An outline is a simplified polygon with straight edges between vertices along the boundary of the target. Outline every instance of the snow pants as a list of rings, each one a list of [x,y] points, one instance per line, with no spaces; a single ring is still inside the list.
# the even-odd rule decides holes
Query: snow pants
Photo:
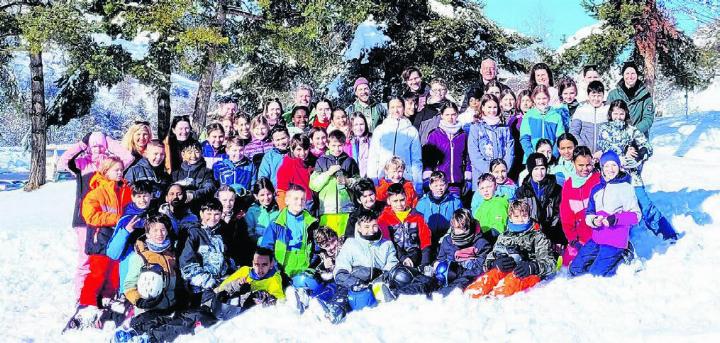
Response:
[[[177,312],[174,316],[167,311],[150,310],[133,317],[130,322],[130,327],[139,333],[147,333],[150,338],[150,342],[171,342],[181,335],[190,334],[194,332],[195,327],[200,326],[207,327],[216,323],[217,319],[211,314],[207,312],[199,310],[190,310],[181,312]]]
[[[74,227],[73,229],[76,235],[78,246],[78,263],[75,275],[74,281],[75,291],[75,295],[76,299],[79,299],[86,277],[90,273],[90,269],[88,260],[88,256],[85,252],[85,242],[87,234],[87,227],[83,226],[78,227]]]
[[[614,275],[618,267],[622,262],[625,249],[618,248],[607,245],[600,245],[596,243],[591,239],[579,249],[578,254],[569,266],[570,275],[577,276],[589,273],[596,276],[601,276],[608,277]]]
[[[536,275],[531,275],[524,278],[519,278],[512,272],[502,272],[497,268],[493,268],[481,276],[477,279],[465,289],[465,293],[471,297],[476,299],[486,296],[509,296],[528,289],[532,287],[542,280]]]
[[[677,234],[671,224],[653,203],[649,197],[643,186],[635,186],[635,192],[642,214],[642,219],[638,225],[649,230],[657,235],[661,235],[664,240],[670,240],[668,239],[677,240]]]
[[[119,263],[111,259],[105,255],[90,255],[88,260],[90,272],[86,278],[81,291],[79,301],[79,305],[87,305],[98,306],[98,295],[107,298],[112,298],[118,290],[119,284]]]

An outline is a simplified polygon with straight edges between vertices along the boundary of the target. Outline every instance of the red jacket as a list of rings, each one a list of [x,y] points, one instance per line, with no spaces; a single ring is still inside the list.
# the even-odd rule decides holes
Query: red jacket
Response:
[[[391,227],[403,224],[415,223],[418,228],[418,232],[420,243],[420,250],[425,249],[431,245],[431,231],[426,223],[422,214],[413,209],[411,210],[406,219],[402,223],[390,206],[386,206],[378,219],[378,224],[383,238],[390,240],[392,240]]]
[[[600,183],[600,173],[593,173],[581,187],[573,189],[571,177],[567,179],[563,186],[561,195],[560,212],[562,227],[568,242],[577,241],[584,244],[591,238],[592,230],[585,222],[585,214],[593,187]]]
[[[413,184],[411,181],[405,180],[403,182],[403,187],[405,191],[406,199],[406,207],[411,208],[415,208],[419,200]],[[379,184],[376,188],[376,198],[378,201],[382,201],[386,202],[388,196],[387,191],[389,187],[393,183],[383,178],[379,182]]]
[[[291,183],[302,186],[306,191],[306,197],[308,200],[312,199],[312,193],[310,190],[309,185],[310,175],[312,171],[312,167],[306,166],[303,160],[286,155],[283,159],[277,171],[277,186],[278,193],[286,191]],[[279,204],[284,204],[284,201],[278,201]]]

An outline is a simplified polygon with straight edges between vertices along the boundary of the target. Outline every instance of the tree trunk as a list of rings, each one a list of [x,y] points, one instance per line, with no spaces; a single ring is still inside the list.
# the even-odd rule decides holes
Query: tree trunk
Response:
[[[216,63],[217,47],[211,46],[208,50],[206,57],[204,69],[199,82],[192,122],[195,132],[201,132],[205,126],[207,119],[207,114],[212,93],[212,86],[214,79],[214,74],[216,67]],[[218,3],[215,25],[222,31],[226,18],[226,0],[220,0]]]
[[[25,191],[31,191],[37,189],[46,183],[46,151],[47,129],[47,120],[45,106],[44,80],[42,52],[30,52],[31,95],[31,111],[30,115],[31,123],[31,164],[29,180],[25,187]]]
[[[647,0],[641,19],[634,24],[636,32],[635,43],[638,53],[643,57],[644,71],[644,82],[649,92],[654,95],[654,88],[656,76],[657,54],[657,32],[662,29],[662,19],[658,11],[655,0]]]
[[[171,84],[171,74],[172,70],[171,63],[170,52],[164,49],[158,54],[158,64],[159,68],[162,73],[162,79],[159,84],[157,92],[158,120],[158,139],[162,139],[167,136],[170,128],[171,110],[170,96]]]

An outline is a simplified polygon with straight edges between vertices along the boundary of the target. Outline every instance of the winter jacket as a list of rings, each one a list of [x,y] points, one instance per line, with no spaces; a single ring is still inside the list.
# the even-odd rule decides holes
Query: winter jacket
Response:
[[[443,129],[438,127],[429,134],[427,144],[422,147],[424,152],[423,159],[425,166],[425,170],[442,171],[446,175],[448,184],[458,187],[462,187],[465,180],[466,172],[470,172],[470,165],[467,146],[467,134],[460,128],[451,138]]]
[[[422,122],[418,131],[419,133],[421,145],[425,145],[428,141],[430,133],[434,130],[438,128],[441,120],[439,115]]]
[[[436,261],[442,261],[453,262],[457,269],[454,271],[456,276],[454,280],[450,280],[449,286],[454,288],[457,287],[464,288],[468,285],[484,272],[485,259],[492,249],[492,245],[480,235],[476,235],[474,240],[469,246],[461,247],[454,244],[450,235],[446,235],[440,244]]]
[[[125,178],[130,185],[140,181],[146,181],[151,183],[153,187],[153,194],[154,198],[160,198],[167,189],[170,183],[170,176],[166,173],[162,164],[154,168],[146,158],[143,158],[134,165],[125,171]]]
[[[401,182],[406,195],[406,199],[405,203],[407,208],[413,208],[417,206],[418,200],[418,195],[414,188],[414,184],[407,180]],[[386,202],[388,197],[387,189],[394,183],[391,181],[383,178],[379,182],[378,186],[376,188],[376,200],[379,201]]]
[[[262,161],[259,168],[257,177],[258,179],[264,177],[270,179],[273,185],[277,185],[277,171],[284,157],[287,153],[287,151],[282,151],[276,148],[274,148],[267,152],[266,152],[262,159]]]
[[[415,187],[418,192],[422,191],[422,169],[421,148],[418,131],[411,125],[410,121],[405,118],[397,119],[389,117],[379,126],[374,131],[370,147],[372,152],[368,158],[368,177],[377,180],[381,179],[384,174],[384,169],[386,162],[396,155],[405,162],[406,166],[404,177],[408,180],[412,181]]]
[[[236,162],[232,162],[227,158],[217,162],[212,167],[212,173],[215,180],[221,185],[227,185],[231,187],[239,193],[244,189],[248,191],[251,190],[256,181],[257,173],[256,167],[249,158],[242,156],[240,160]]]
[[[281,273],[274,267],[264,276],[261,279],[250,266],[243,266],[231,275],[220,284],[219,288],[221,288],[233,281],[243,279],[249,284],[251,292],[264,291],[279,300],[285,299],[285,295],[283,289]]]
[[[340,249],[335,261],[335,268],[333,272],[336,283],[341,287],[349,288],[362,282],[374,279],[373,275],[368,277],[369,280],[363,280],[356,274],[359,269],[378,269],[382,271],[390,271],[399,263],[396,250],[394,244],[390,241],[382,238],[374,241],[369,241],[359,236],[348,238]]]
[[[319,214],[348,213],[352,212],[354,205],[347,185],[342,185],[338,183],[338,176],[342,175],[347,178],[357,178],[359,174],[359,170],[356,162],[350,157],[346,153],[342,152],[338,157],[328,154],[321,156],[316,162],[314,171],[310,176],[310,189],[318,193],[319,203],[320,203]],[[340,165],[340,170],[334,175],[328,175],[327,172],[332,165]]]
[[[530,207],[530,217],[536,222],[540,224],[542,231],[553,244],[566,244],[567,242],[563,233],[560,221],[560,208],[561,187],[556,182],[554,175],[547,174],[545,178],[538,184],[534,184],[539,188],[539,193],[535,190],[531,176],[526,177],[523,182],[516,191],[516,199],[526,201]]]
[[[462,208],[462,202],[453,194],[447,193],[442,197],[437,199],[429,193],[419,200],[414,210],[422,214],[425,222],[431,230],[432,236],[433,247],[437,248],[441,237],[447,233],[453,213],[458,209]]]
[[[360,137],[358,138],[352,138],[350,139],[346,153],[356,161],[359,169],[360,177],[367,177],[368,157],[369,157],[371,137]]]
[[[291,215],[286,207],[278,215],[277,219],[273,220],[263,234],[259,246],[273,250],[275,258],[280,268],[287,276],[291,277],[305,271],[309,267],[310,259],[313,249],[311,238],[318,224],[317,219],[311,216],[309,212],[304,211],[297,216]],[[292,220],[297,220],[301,226],[300,228],[293,228]]]
[[[513,183],[509,178],[506,183],[501,185],[497,185],[495,196],[500,196],[505,198],[509,201],[515,200],[515,196],[518,186]],[[485,201],[483,197],[479,192],[474,192],[471,202],[471,213],[475,213],[482,203]]]
[[[558,185],[562,186],[567,178],[575,173],[575,168],[574,164],[572,160],[566,160],[561,157],[557,159],[556,164],[550,166],[548,172],[550,174],[555,175]]]
[[[244,219],[247,225],[249,235],[252,240],[259,243],[259,241],[263,236],[266,229],[270,224],[273,221],[277,218],[279,211],[277,205],[275,205],[269,209],[262,206],[255,202],[247,211],[244,217]]]
[[[158,213],[166,215],[170,220],[173,232],[176,236],[180,231],[181,227],[186,226],[193,223],[200,223],[199,219],[196,215],[191,212],[189,208],[184,208],[177,213],[170,210],[170,205],[166,203],[161,205],[158,210]]]
[[[555,107],[556,111],[561,114],[563,126],[565,132],[569,132],[571,125],[571,120],[572,120],[570,111],[566,104],[563,103],[556,106]]]
[[[529,155],[535,151],[535,146],[540,138],[546,138],[555,145],[557,138],[565,132],[563,124],[563,118],[560,112],[554,108],[550,108],[547,113],[542,113],[537,109],[533,107],[523,117],[520,129],[520,141],[524,151],[524,155],[523,162],[526,162]]]
[[[182,162],[179,167],[171,173],[171,179],[173,183],[177,183],[183,185],[186,191],[192,192],[193,196],[192,203],[198,205],[193,207],[199,208],[200,204],[213,197],[217,187],[211,170],[207,168],[204,161],[202,160],[193,165],[190,165],[186,162]]]
[[[410,258],[415,266],[426,265],[432,261],[432,234],[421,213],[411,209],[405,220],[400,220],[397,215],[390,206],[387,206],[380,215],[378,219],[378,223],[383,238],[392,240],[396,247],[399,261],[403,261],[407,258]]]
[[[120,182],[116,182],[108,179],[100,173],[96,173],[90,181],[90,190],[82,201],[82,214],[84,219],[87,224],[87,236],[85,244],[85,254],[90,255],[95,254],[104,255],[106,252],[107,245],[113,233],[113,229],[122,216],[125,206],[131,202],[131,190],[124,180]]]
[[[369,130],[371,133],[387,116],[387,109],[384,104],[371,102],[370,104],[365,104],[358,100],[356,100],[353,104],[349,105],[345,110],[345,111],[349,116],[356,112],[362,113],[366,118]]]
[[[488,200],[483,201],[476,210],[473,215],[480,225],[483,234],[491,234],[495,237],[504,232],[507,224],[509,203],[505,197],[496,195]]]
[[[243,155],[252,161],[256,168],[259,168],[260,164],[265,153],[273,149],[273,143],[262,140],[253,140],[243,147]]]
[[[166,310],[174,308],[176,304],[177,266],[177,262],[174,251],[170,248],[162,252],[158,253],[151,251],[148,247],[144,237],[134,244],[134,248],[128,258],[128,266],[127,275],[124,282],[122,288],[127,299],[135,306],[141,297],[138,291],[138,279],[143,270],[156,266],[160,267],[164,276],[165,285],[160,303],[151,309],[144,310]]]
[[[234,270],[234,262],[228,259],[226,255],[227,243],[224,239],[222,232],[225,228],[222,223],[212,228],[203,227],[198,223],[192,223],[183,227],[184,232],[188,236],[184,239],[180,238],[183,243],[181,252],[179,258],[179,265],[182,278],[187,282],[192,293],[201,293],[217,286],[222,278]]]
[[[217,162],[221,160],[225,159],[229,156],[225,152],[225,146],[223,145],[216,149],[207,141],[202,142],[202,155],[204,159],[207,166],[213,166]]]
[[[596,108],[588,103],[584,103],[577,110],[571,122],[570,133],[574,135],[578,141],[578,145],[587,146],[593,153],[599,150],[597,143],[599,135],[599,128],[601,124],[607,122],[608,105],[604,105],[600,107]]]
[[[426,105],[428,99],[429,99],[431,87],[427,83],[423,82],[418,90],[419,91],[413,91],[407,88],[403,94],[403,98],[411,96],[415,97],[417,105],[417,111],[419,112],[423,110]]]
[[[354,237],[355,235],[356,224],[359,217],[362,213],[369,211],[375,214],[375,216],[379,216],[382,212],[386,206],[385,202],[380,201],[376,201],[370,210],[366,209],[361,205],[357,203],[353,212],[349,216],[346,224],[345,235],[346,238]]]
[[[643,133],[647,137],[654,121],[655,113],[655,108],[652,96],[644,84],[638,80],[636,86],[633,90],[628,90],[625,86],[624,81],[620,80],[617,87],[608,93],[607,103],[620,99],[625,101],[630,111],[630,123]],[[630,97],[628,94],[632,94],[634,89],[634,93]]]
[[[60,157],[57,164],[57,170],[67,170],[73,173],[76,178],[76,191],[75,202],[72,225],[74,227],[81,227],[86,225],[81,213],[81,207],[82,201],[89,190],[89,186],[90,180],[97,170],[100,164],[108,154],[100,155],[92,155],[88,146],[83,142],[79,142],[69,147]],[[122,161],[126,170],[134,161],[134,157],[131,152],[127,151],[120,143],[108,137],[105,137],[107,146],[106,151],[113,155],[118,156]]]
[[[468,152],[472,167],[473,183],[473,189],[477,190],[477,183],[481,174],[489,172],[489,164],[493,159],[502,158],[510,169],[514,159],[514,141],[508,127],[500,124],[494,125],[489,125],[482,121],[470,126],[470,131],[468,141]]]
[[[119,291],[123,293],[124,287],[124,280],[127,274],[129,261],[128,257],[133,250],[135,243],[139,237],[145,234],[143,217],[146,213],[146,209],[139,209],[135,204],[131,202],[125,208],[123,212],[124,214],[119,220],[109,241],[106,250],[106,255],[110,258],[114,260],[120,261],[119,270],[120,276]],[[136,215],[141,219],[135,224],[135,228],[132,233],[127,231],[126,226]]]
[[[283,159],[277,171],[277,180],[276,189],[278,194],[277,201],[280,206],[284,208],[284,203],[285,193],[289,188],[291,184],[302,186],[306,191],[306,200],[312,200],[313,195],[310,189],[310,175],[313,169],[312,166],[307,165],[306,161],[292,157],[288,154]]]
[[[652,155],[653,151],[651,144],[645,135],[632,125],[627,125],[623,122],[609,122],[600,126],[599,132],[598,150],[605,152],[611,150],[617,153],[621,158],[622,167],[631,175],[633,186],[643,186],[643,182],[641,178],[641,165]],[[637,158],[633,162],[623,157],[631,146],[635,147],[638,152]],[[630,166],[628,163],[634,163]]]
[[[588,226],[592,226],[592,220],[599,216],[605,217],[613,216],[616,221],[608,226],[603,226],[593,229],[591,239],[596,243],[600,245],[608,245],[616,248],[623,249],[627,248],[628,244],[630,228],[638,223],[641,217],[641,213],[634,189],[631,183],[631,176],[621,171],[620,174],[610,181],[602,180],[592,189],[586,213],[585,221]]]
[[[538,276],[543,279],[555,274],[557,261],[552,251],[552,242],[540,231],[531,228],[521,232],[506,231],[499,236],[493,248],[492,252],[488,254],[485,263],[485,272],[493,268],[495,259],[501,254],[506,254],[514,258],[516,262],[523,261],[532,261],[536,262],[539,268]]]
[[[572,177],[579,177],[575,173],[567,179],[562,187],[560,210],[560,216],[563,230],[569,243],[575,241],[585,244],[590,238],[592,230],[585,222],[586,210],[588,206],[590,197],[591,190],[600,182],[601,177],[599,173],[592,173],[589,177],[580,187],[573,187]]]

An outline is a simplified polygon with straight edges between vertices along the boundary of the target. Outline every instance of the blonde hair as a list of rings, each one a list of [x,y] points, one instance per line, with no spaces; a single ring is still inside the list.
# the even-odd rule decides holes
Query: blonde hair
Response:
[[[118,157],[116,156],[108,156],[101,162],[99,167],[97,171],[103,175],[106,175],[109,170],[116,164],[119,164],[123,169],[124,167],[123,161]]]
[[[406,165],[404,161],[399,157],[394,155],[391,159],[386,162],[384,169],[388,170],[392,167],[399,168],[406,169]]]
[[[141,155],[144,151],[144,149],[141,150],[140,147],[136,146],[133,138],[136,133],[141,130],[146,130],[149,136],[148,141],[153,140],[153,134],[152,130],[150,126],[143,123],[135,123],[130,126],[125,134],[122,139],[121,144],[124,148],[131,152],[136,152]]]

